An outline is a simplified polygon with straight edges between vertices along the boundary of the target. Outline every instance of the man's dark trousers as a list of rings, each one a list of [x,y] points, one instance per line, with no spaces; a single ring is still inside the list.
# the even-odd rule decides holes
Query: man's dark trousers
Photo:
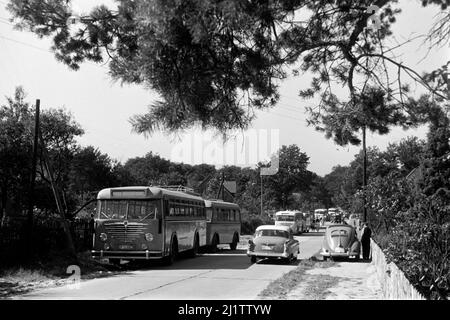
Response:
[[[364,260],[368,260],[370,256],[370,238],[368,239],[363,239],[365,240],[361,242],[362,246],[362,252],[363,258]]]

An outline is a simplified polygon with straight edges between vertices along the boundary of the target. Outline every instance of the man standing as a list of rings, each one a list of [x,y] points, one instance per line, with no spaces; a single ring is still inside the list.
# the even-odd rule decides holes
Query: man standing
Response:
[[[363,259],[365,260],[369,260],[370,256],[370,244],[371,234],[371,230],[366,222],[365,222],[361,231],[361,239],[362,251]]]

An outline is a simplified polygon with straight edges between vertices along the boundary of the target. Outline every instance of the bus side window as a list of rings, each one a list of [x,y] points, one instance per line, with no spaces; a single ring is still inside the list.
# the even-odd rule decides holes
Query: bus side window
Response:
[[[219,214],[219,209],[215,208],[213,214],[214,220],[217,221],[220,219]]]

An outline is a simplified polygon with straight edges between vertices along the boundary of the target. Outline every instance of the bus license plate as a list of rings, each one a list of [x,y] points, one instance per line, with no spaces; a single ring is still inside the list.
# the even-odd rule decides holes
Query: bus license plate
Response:
[[[133,246],[131,245],[119,245],[119,249],[126,250],[133,249]]]
[[[272,250],[272,247],[270,246],[262,245],[262,250]]]

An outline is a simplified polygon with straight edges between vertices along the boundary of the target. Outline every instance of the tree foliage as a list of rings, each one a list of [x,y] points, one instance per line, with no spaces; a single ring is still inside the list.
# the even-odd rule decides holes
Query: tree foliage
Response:
[[[141,133],[151,133],[158,129],[173,131],[197,125],[225,132],[232,129],[246,129],[254,117],[254,111],[272,106],[278,101],[278,80],[285,79],[288,70],[294,68],[294,74],[312,73],[313,79],[309,88],[302,88],[300,95],[305,98],[319,96],[321,101],[311,113],[311,123],[341,144],[360,143],[354,133],[363,125],[382,134],[388,131],[389,126],[402,122],[410,114],[404,111],[415,106],[405,78],[418,82],[439,99],[448,99],[447,95],[429,84],[434,75],[423,76],[410,67],[403,64],[396,55],[396,49],[388,46],[392,33],[391,28],[400,12],[395,0],[324,1],[282,0],[277,1],[189,0],[117,1],[117,10],[109,9],[103,5],[97,6],[87,15],[80,18],[77,26],[66,23],[72,14],[69,0],[10,0],[8,7],[19,28],[31,31],[42,37],[52,37],[56,58],[75,70],[86,60],[100,62],[108,57],[111,77],[122,82],[141,84],[159,93],[161,99],[151,105],[149,111],[132,119],[134,129]],[[374,32],[370,27],[372,13],[366,10],[371,4],[379,7],[380,28]],[[335,92],[335,85],[344,86],[348,89],[348,96],[339,98]],[[423,5],[431,4],[446,8],[447,1],[423,1]],[[362,121],[361,115],[368,111],[371,115]],[[368,100],[373,108],[362,108]]]

